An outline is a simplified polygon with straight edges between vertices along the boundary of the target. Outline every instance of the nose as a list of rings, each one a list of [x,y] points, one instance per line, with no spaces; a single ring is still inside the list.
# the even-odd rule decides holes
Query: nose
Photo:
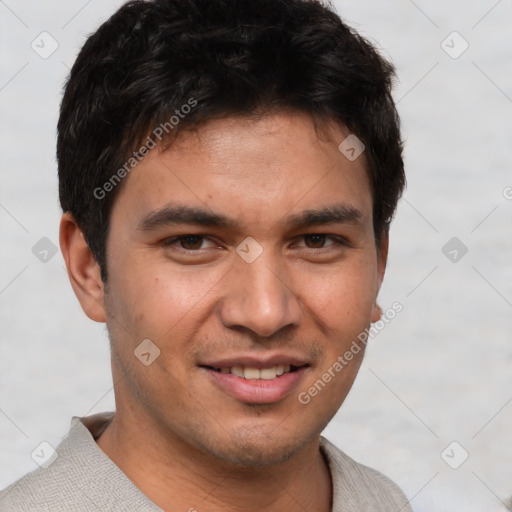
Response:
[[[228,290],[221,303],[220,314],[223,325],[228,328],[242,328],[249,329],[259,336],[268,338],[285,327],[299,325],[303,315],[299,297],[294,293],[291,281],[287,280],[285,274],[270,267],[268,262],[263,256],[249,264],[240,260],[229,277]]]

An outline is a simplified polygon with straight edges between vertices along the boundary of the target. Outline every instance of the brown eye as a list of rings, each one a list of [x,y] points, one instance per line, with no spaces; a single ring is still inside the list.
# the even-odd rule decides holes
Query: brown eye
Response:
[[[304,239],[307,247],[312,248],[321,248],[324,246],[326,239],[326,235],[318,234],[313,234],[309,235],[304,235]]]
[[[203,241],[203,237],[195,235],[186,235],[188,236],[181,237],[179,241],[180,241],[180,243],[181,247],[187,250],[196,250],[200,249]]]

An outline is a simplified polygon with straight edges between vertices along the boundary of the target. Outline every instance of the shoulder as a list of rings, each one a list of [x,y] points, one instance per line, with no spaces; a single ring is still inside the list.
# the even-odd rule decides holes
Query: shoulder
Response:
[[[15,482],[0,492],[0,510],[7,512],[30,511],[61,511],[69,510],[69,503],[77,503],[78,490],[76,484],[76,476],[80,471],[80,466],[86,467],[92,446],[91,442],[92,438],[83,423],[77,418],[73,418],[70,431],[55,450],[49,445],[42,449],[41,453],[43,462],[40,467]],[[79,507],[77,510],[86,510]]]
[[[45,469],[41,467],[25,476],[12,484],[0,492],[0,509],[4,512],[36,512],[49,511],[62,512],[66,511],[66,501],[64,498],[68,491],[65,478],[62,469],[56,461],[53,465]]]
[[[90,429],[97,434],[113,414],[107,413],[84,418],[74,418],[69,433],[46,463],[0,492],[0,511],[5,512],[91,512],[91,510],[108,510],[112,512],[153,512],[161,510],[144,496],[140,491],[101,450],[96,443]]]
[[[321,436],[320,447],[329,465],[333,486],[333,512],[342,511],[341,504],[343,504],[343,510],[360,510],[380,512],[392,511],[411,512],[409,502],[399,487],[391,480],[378,471],[355,461],[326,439]]]

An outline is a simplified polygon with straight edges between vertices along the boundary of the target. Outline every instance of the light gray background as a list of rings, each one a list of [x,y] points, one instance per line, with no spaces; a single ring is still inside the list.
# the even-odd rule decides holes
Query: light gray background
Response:
[[[512,199],[511,146],[512,86],[511,0],[478,0],[468,1],[353,0],[335,2],[344,20],[377,43],[396,65],[399,79],[395,94],[403,124],[408,187],[392,229],[389,265],[380,300],[384,310],[398,299],[405,309],[372,341],[358,379],[347,401],[324,434],[357,460],[381,470],[400,484],[417,512],[501,511],[512,494]],[[113,409],[108,342],[104,326],[92,322],[84,316],[71,290],[60,253],[43,264],[31,249],[44,236],[57,245],[59,214],[55,157],[55,131],[62,84],[84,39],[122,3],[118,1],[0,0],[0,152],[1,174],[0,203],[0,489],[37,466],[29,454],[44,440],[55,446],[68,430],[70,417]],[[454,264],[441,250],[454,235],[468,247],[468,252]],[[44,60],[31,47],[32,40],[40,45],[43,30],[58,42],[57,50]],[[444,453],[453,466],[467,450],[469,457],[458,469],[452,469],[440,455],[453,440],[460,444]],[[455,60],[441,48],[457,55],[466,43],[451,32],[457,31],[470,47]]]

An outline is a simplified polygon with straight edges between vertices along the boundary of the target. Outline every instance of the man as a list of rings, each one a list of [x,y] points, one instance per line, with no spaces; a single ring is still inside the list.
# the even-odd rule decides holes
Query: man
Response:
[[[2,511],[277,511],[410,511],[404,494],[382,474],[358,464],[319,435],[347,397],[363,358],[368,328],[382,316],[376,300],[385,271],[389,225],[405,183],[398,118],[390,93],[393,69],[368,42],[348,28],[327,5],[309,0],[155,0],[128,2],[87,40],[73,67],[61,106],[57,151],[62,209],[60,243],[73,289],[85,313],[94,321],[106,322],[111,343],[116,412],[73,420],[70,432],[49,462],[0,493]]]

